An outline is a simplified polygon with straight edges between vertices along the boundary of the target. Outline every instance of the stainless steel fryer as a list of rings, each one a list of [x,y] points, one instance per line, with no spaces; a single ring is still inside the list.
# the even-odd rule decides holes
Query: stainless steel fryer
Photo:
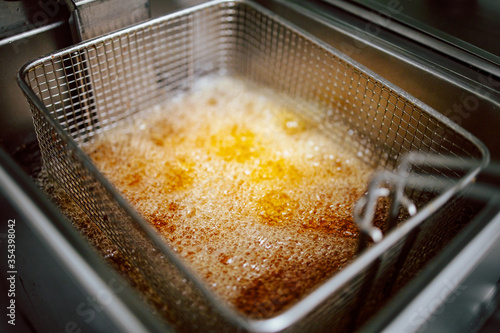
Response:
[[[422,201],[423,193],[409,189],[405,195],[419,203],[419,212],[379,243],[366,251],[344,271],[332,277],[311,294],[278,316],[263,320],[252,320],[241,316],[219,301],[169,249],[99,173],[78,146],[131,115],[167,100],[201,76],[217,74],[240,76],[318,106],[320,113],[311,113],[305,103],[296,107],[303,115],[322,124],[332,137],[359,154],[364,161],[381,169],[394,170],[405,154],[411,151],[474,160],[473,166],[465,172],[455,173],[437,168],[425,172],[458,179],[463,184],[469,182],[489,160],[486,148],[469,134],[433,110],[353,61],[260,7],[245,1],[219,1],[184,11],[90,41],[37,60],[24,67],[20,75],[20,84],[28,98],[32,111],[45,166],[107,236],[139,270],[171,309],[171,320],[188,330],[231,330],[240,329],[252,331],[309,330],[349,330],[358,326],[375,311],[376,305],[389,297],[426,262],[420,258],[430,257],[444,238],[449,238],[447,224],[452,225],[460,200],[454,197],[439,207]],[[338,121],[352,129],[348,135],[334,131]],[[443,193],[434,194],[434,199],[442,197]]]

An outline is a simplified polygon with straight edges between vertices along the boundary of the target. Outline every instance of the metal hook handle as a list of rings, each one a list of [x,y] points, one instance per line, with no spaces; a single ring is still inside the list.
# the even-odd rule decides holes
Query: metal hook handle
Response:
[[[475,170],[480,162],[472,159],[465,159],[454,156],[443,156],[418,153],[409,153],[402,159],[400,164],[394,172],[384,171],[377,173],[369,183],[367,194],[358,201],[353,210],[353,217],[360,230],[358,253],[365,249],[372,242],[378,243],[383,239],[382,231],[372,224],[374,219],[377,202],[380,197],[392,196],[392,199],[387,226],[390,231],[394,228],[399,215],[400,207],[404,207],[410,216],[417,215],[417,206],[404,193],[405,188],[409,187],[429,190],[434,189],[449,189],[454,187],[456,191],[470,183],[477,172],[468,174],[467,179],[458,179],[438,177],[428,174],[423,175],[414,170],[414,167],[422,167],[443,168],[456,171],[461,170]],[[446,195],[440,196],[440,203],[448,199],[454,191],[447,191]]]
[[[394,178],[394,175],[388,172],[382,172],[373,178],[369,185],[368,193],[365,196],[360,198],[354,208],[353,213],[354,220],[360,229],[360,238],[358,246],[358,253],[364,250],[370,242],[379,242],[384,238],[381,230],[372,224],[376,208],[379,198],[390,196],[392,193],[389,188],[383,186],[396,183],[395,190],[393,197],[393,203],[391,206],[391,215],[396,211],[393,207],[397,207],[397,212],[399,212],[399,207],[402,206],[406,208],[411,217],[417,213],[416,205],[407,197],[403,194],[404,185],[401,177]],[[398,216],[390,216],[388,221],[395,220]],[[394,182],[396,178],[398,181]]]

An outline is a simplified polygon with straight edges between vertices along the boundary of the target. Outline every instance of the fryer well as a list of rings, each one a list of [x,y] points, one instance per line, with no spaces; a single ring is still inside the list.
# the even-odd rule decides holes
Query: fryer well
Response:
[[[409,227],[389,233],[387,237],[364,252],[343,271],[333,276],[311,293],[277,316],[260,320],[248,319],[220,301],[119,194],[93,165],[80,146],[132,115],[166,102],[181,91],[187,91],[198,78],[208,75],[224,75],[242,77],[292,98],[295,111],[321,125],[332,139],[353,152],[361,159],[377,169],[393,171],[408,152],[415,152],[474,161],[467,171],[455,171],[445,167],[421,166],[419,173],[443,177],[455,182],[469,182],[488,161],[488,152],[482,143],[438,113],[336,50],[322,43],[259,6],[247,1],[216,1],[122,30],[43,57],[23,67],[19,80],[30,105],[45,168],[120,251],[168,308],[170,321],[187,331],[279,331],[350,331],[363,323],[388,299],[411,279],[457,230],[457,218],[461,201],[457,192],[429,213],[429,204],[442,196],[445,191],[435,190],[431,193],[408,189],[404,193],[417,203],[419,212],[403,223]],[[345,127],[349,129],[347,133],[338,130]]]

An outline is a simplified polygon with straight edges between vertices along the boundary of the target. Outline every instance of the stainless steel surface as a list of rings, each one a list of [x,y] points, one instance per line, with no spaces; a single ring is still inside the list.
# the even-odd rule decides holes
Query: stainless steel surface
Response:
[[[473,134],[486,144],[494,159],[500,160],[500,138],[494,134],[500,120],[500,81],[491,73],[483,72],[472,64],[458,62],[437,48],[433,48],[430,42],[419,44],[396,32],[366,20],[339,7],[329,5],[323,1],[308,1],[296,0],[292,2],[277,0],[268,5],[275,12],[346,54],[430,106]],[[393,21],[388,16],[389,26]],[[457,48],[453,51],[461,53]]]
[[[58,20],[44,24],[32,24],[26,23],[20,25],[19,30],[8,29],[9,34],[4,35],[0,42],[0,142],[9,152],[13,152],[16,148],[33,140],[33,127],[30,113],[22,93],[13,83],[16,79],[18,68],[28,61],[37,57],[72,44],[68,23],[62,19],[68,15],[61,16],[60,12],[64,12],[64,7],[58,7],[57,16]],[[50,15],[43,9],[39,9],[39,15]],[[22,22],[29,22],[28,18],[23,17]],[[19,6],[19,2],[14,3]]]
[[[68,16],[68,12],[64,5],[55,0],[46,0],[42,1],[4,1],[0,2],[0,40],[6,38],[24,33],[43,26],[47,26],[60,21],[66,20]]]
[[[487,72],[482,72],[469,63],[461,63],[431,47],[431,43],[419,44],[386,27],[397,19],[392,7],[384,8],[392,16],[374,17],[383,24],[377,25],[334,6],[327,5],[322,1],[260,1],[262,5],[348,55],[437,110],[481,139],[488,147],[494,160],[500,160],[500,138],[497,134],[500,119],[499,96],[500,84],[496,78]],[[8,33],[2,37],[0,51],[0,98],[2,102],[0,112],[0,143],[23,169],[32,170],[31,163],[26,161],[21,145],[35,139],[30,113],[21,93],[14,84],[17,69],[26,61],[72,44],[68,23],[61,20],[47,24],[42,18],[49,17],[52,12],[40,8],[21,18],[25,25],[21,30],[5,29]],[[201,1],[159,1],[151,0],[152,16],[156,17]],[[29,196],[39,205],[50,204],[40,194],[28,192]],[[41,280],[29,291],[35,295],[46,288],[46,282]],[[23,13],[21,2],[3,2],[2,4],[21,9],[15,13]],[[55,331],[65,331],[66,320],[61,324],[54,321]],[[37,309],[47,305],[39,297],[34,304]],[[480,28],[484,25],[480,19],[468,23]],[[62,300],[67,296],[56,292],[58,299]],[[29,226],[37,221],[21,220]],[[428,2],[420,3],[423,7],[434,5]],[[52,1],[44,1],[52,6],[47,8],[56,8]],[[8,216],[8,210],[2,209],[2,216]],[[42,248],[50,240],[41,240]],[[440,19],[446,20],[445,14],[441,12]],[[59,273],[55,269],[51,272],[57,277]],[[487,40],[483,38],[476,38],[480,43]],[[48,300],[54,306],[61,303]],[[437,320],[439,313],[429,319]],[[451,257],[455,256],[460,251],[456,250]],[[79,302],[86,300],[84,294]],[[40,20],[31,20],[35,15]],[[15,17],[9,13],[6,18]],[[32,32],[27,34],[18,34],[21,32]],[[471,240],[475,234],[472,229]]]
[[[498,330],[498,325],[493,321],[488,322],[488,318],[495,312],[500,300],[500,267],[498,263],[498,255],[500,248],[500,219],[499,212],[500,187],[482,183],[473,186],[472,196],[488,203],[481,212],[459,237],[457,237],[419,277],[395,299],[374,319],[363,328],[362,332],[452,332],[486,332]],[[500,166],[488,167],[488,171],[500,177]]]
[[[18,70],[21,66],[31,60],[59,49],[72,45],[73,41],[69,19],[70,12],[62,1],[51,0],[35,2],[27,0],[21,1],[0,1],[0,143],[9,153],[14,154],[22,153],[22,146],[33,142],[35,138],[31,115],[22,92],[15,83]],[[160,16],[195,3],[195,1],[152,1],[153,11],[154,16]],[[121,4],[117,9],[121,11]]]
[[[426,33],[418,30],[397,20],[405,16],[401,14],[402,10],[409,7],[410,1],[391,1],[385,6],[377,1],[358,1],[361,3],[369,4],[371,7],[365,8],[355,3],[348,2],[341,0],[325,0],[328,2],[340,7],[349,12],[358,15],[371,22],[370,29],[377,31],[381,26],[389,30],[405,36],[413,41],[435,49],[443,53],[460,61],[473,64],[476,67],[488,73],[493,74],[498,78],[500,77],[500,72],[498,68],[498,57],[462,41],[458,44],[458,39],[454,38],[450,35],[445,35],[447,38],[436,38],[436,36],[430,36]],[[418,3],[417,8],[422,6]]]
[[[244,2],[228,2],[222,1],[147,23],[52,54],[29,65],[22,71],[20,84],[29,98],[45,167],[124,254],[144,275],[183,325],[193,330],[243,327],[252,331],[300,330],[306,327],[310,330],[336,329],[352,329],[360,325],[365,317],[373,313],[373,302],[387,298],[398,288],[378,288],[392,278],[396,284],[404,285],[409,276],[423,264],[421,253],[451,237],[443,224],[456,218],[455,209],[439,215],[441,225],[437,227],[437,217],[429,216],[445,203],[436,200],[426,214],[418,214],[381,242],[362,255],[346,269],[330,279],[318,289],[281,314],[270,319],[254,320],[243,317],[218,301],[203,284],[131,209],[77,147],[131,115],[163,102],[180,91],[187,89],[199,77],[215,73],[242,76],[291,96],[297,109],[307,117],[323,125],[332,138],[350,148],[369,164],[391,171],[406,152],[413,151],[474,159],[476,164],[470,173],[455,174],[468,182],[488,160],[488,153],[481,143],[444,117],[335,50],[290,26],[278,17]],[[349,127],[350,134],[334,131],[338,121]],[[196,310],[175,306],[179,302],[199,305]],[[410,195],[423,206],[422,193],[410,191]],[[315,104],[319,109],[314,111],[300,100]],[[403,251],[407,244],[413,246],[410,252]],[[457,205],[457,201],[451,200],[445,204]],[[158,260],[159,253],[169,260]],[[455,193],[442,192],[449,198]],[[360,298],[367,291],[367,299]]]
[[[82,41],[108,33],[146,20],[150,18],[150,9],[149,0],[65,0],[72,15],[73,26],[75,35],[75,41]]]
[[[428,35],[435,39],[443,42],[498,65],[500,61],[500,47],[497,36],[493,31],[498,31],[499,25],[500,6],[496,1],[480,0],[467,0],[453,1],[447,0],[418,2],[410,0],[389,1],[385,0],[356,0],[356,2],[376,12],[380,12],[385,17],[388,13],[392,20],[406,25],[415,32]]]
[[[467,332],[477,331],[492,313],[498,304],[500,267],[498,263],[498,254],[500,250],[500,216],[496,215],[491,221],[446,267],[402,312],[384,331],[389,332]]]

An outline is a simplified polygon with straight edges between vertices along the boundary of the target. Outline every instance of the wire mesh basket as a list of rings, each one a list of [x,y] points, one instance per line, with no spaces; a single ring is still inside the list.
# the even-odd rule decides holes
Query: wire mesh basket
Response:
[[[350,331],[359,326],[390,296],[410,279],[441,246],[456,218],[454,207],[461,203],[455,196],[457,189],[435,193],[423,202],[421,191],[405,190],[406,197],[420,203],[418,213],[357,258],[346,269],[330,278],[309,294],[281,313],[268,319],[247,318],[219,300],[123,198],[95,167],[81,149],[81,145],[130,116],[168,100],[181,91],[188,90],[198,78],[208,75],[225,75],[243,77],[258,84],[318,106],[319,112],[312,113],[306,106],[297,105],[298,110],[324,127],[326,132],[340,122],[351,130],[349,134],[331,131],[332,138],[356,152],[362,152],[360,158],[377,169],[394,171],[406,153],[414,152],[472,160],[473,164],[466,171],[453,171],[445,167],[423,166],[418,172],[453,179],[461,185],[471,181],[488,160],[488,153],[485,147],[468,133],[417,100],[337,51],[291,25],[272,13],[249,1],[216,1],[160,18],[92,40],[41,58],[23,67],[18,80],[29,102],[45,168],[134,266],[169,310],[168,320],[181,330],[192,331],[328,331]]]

